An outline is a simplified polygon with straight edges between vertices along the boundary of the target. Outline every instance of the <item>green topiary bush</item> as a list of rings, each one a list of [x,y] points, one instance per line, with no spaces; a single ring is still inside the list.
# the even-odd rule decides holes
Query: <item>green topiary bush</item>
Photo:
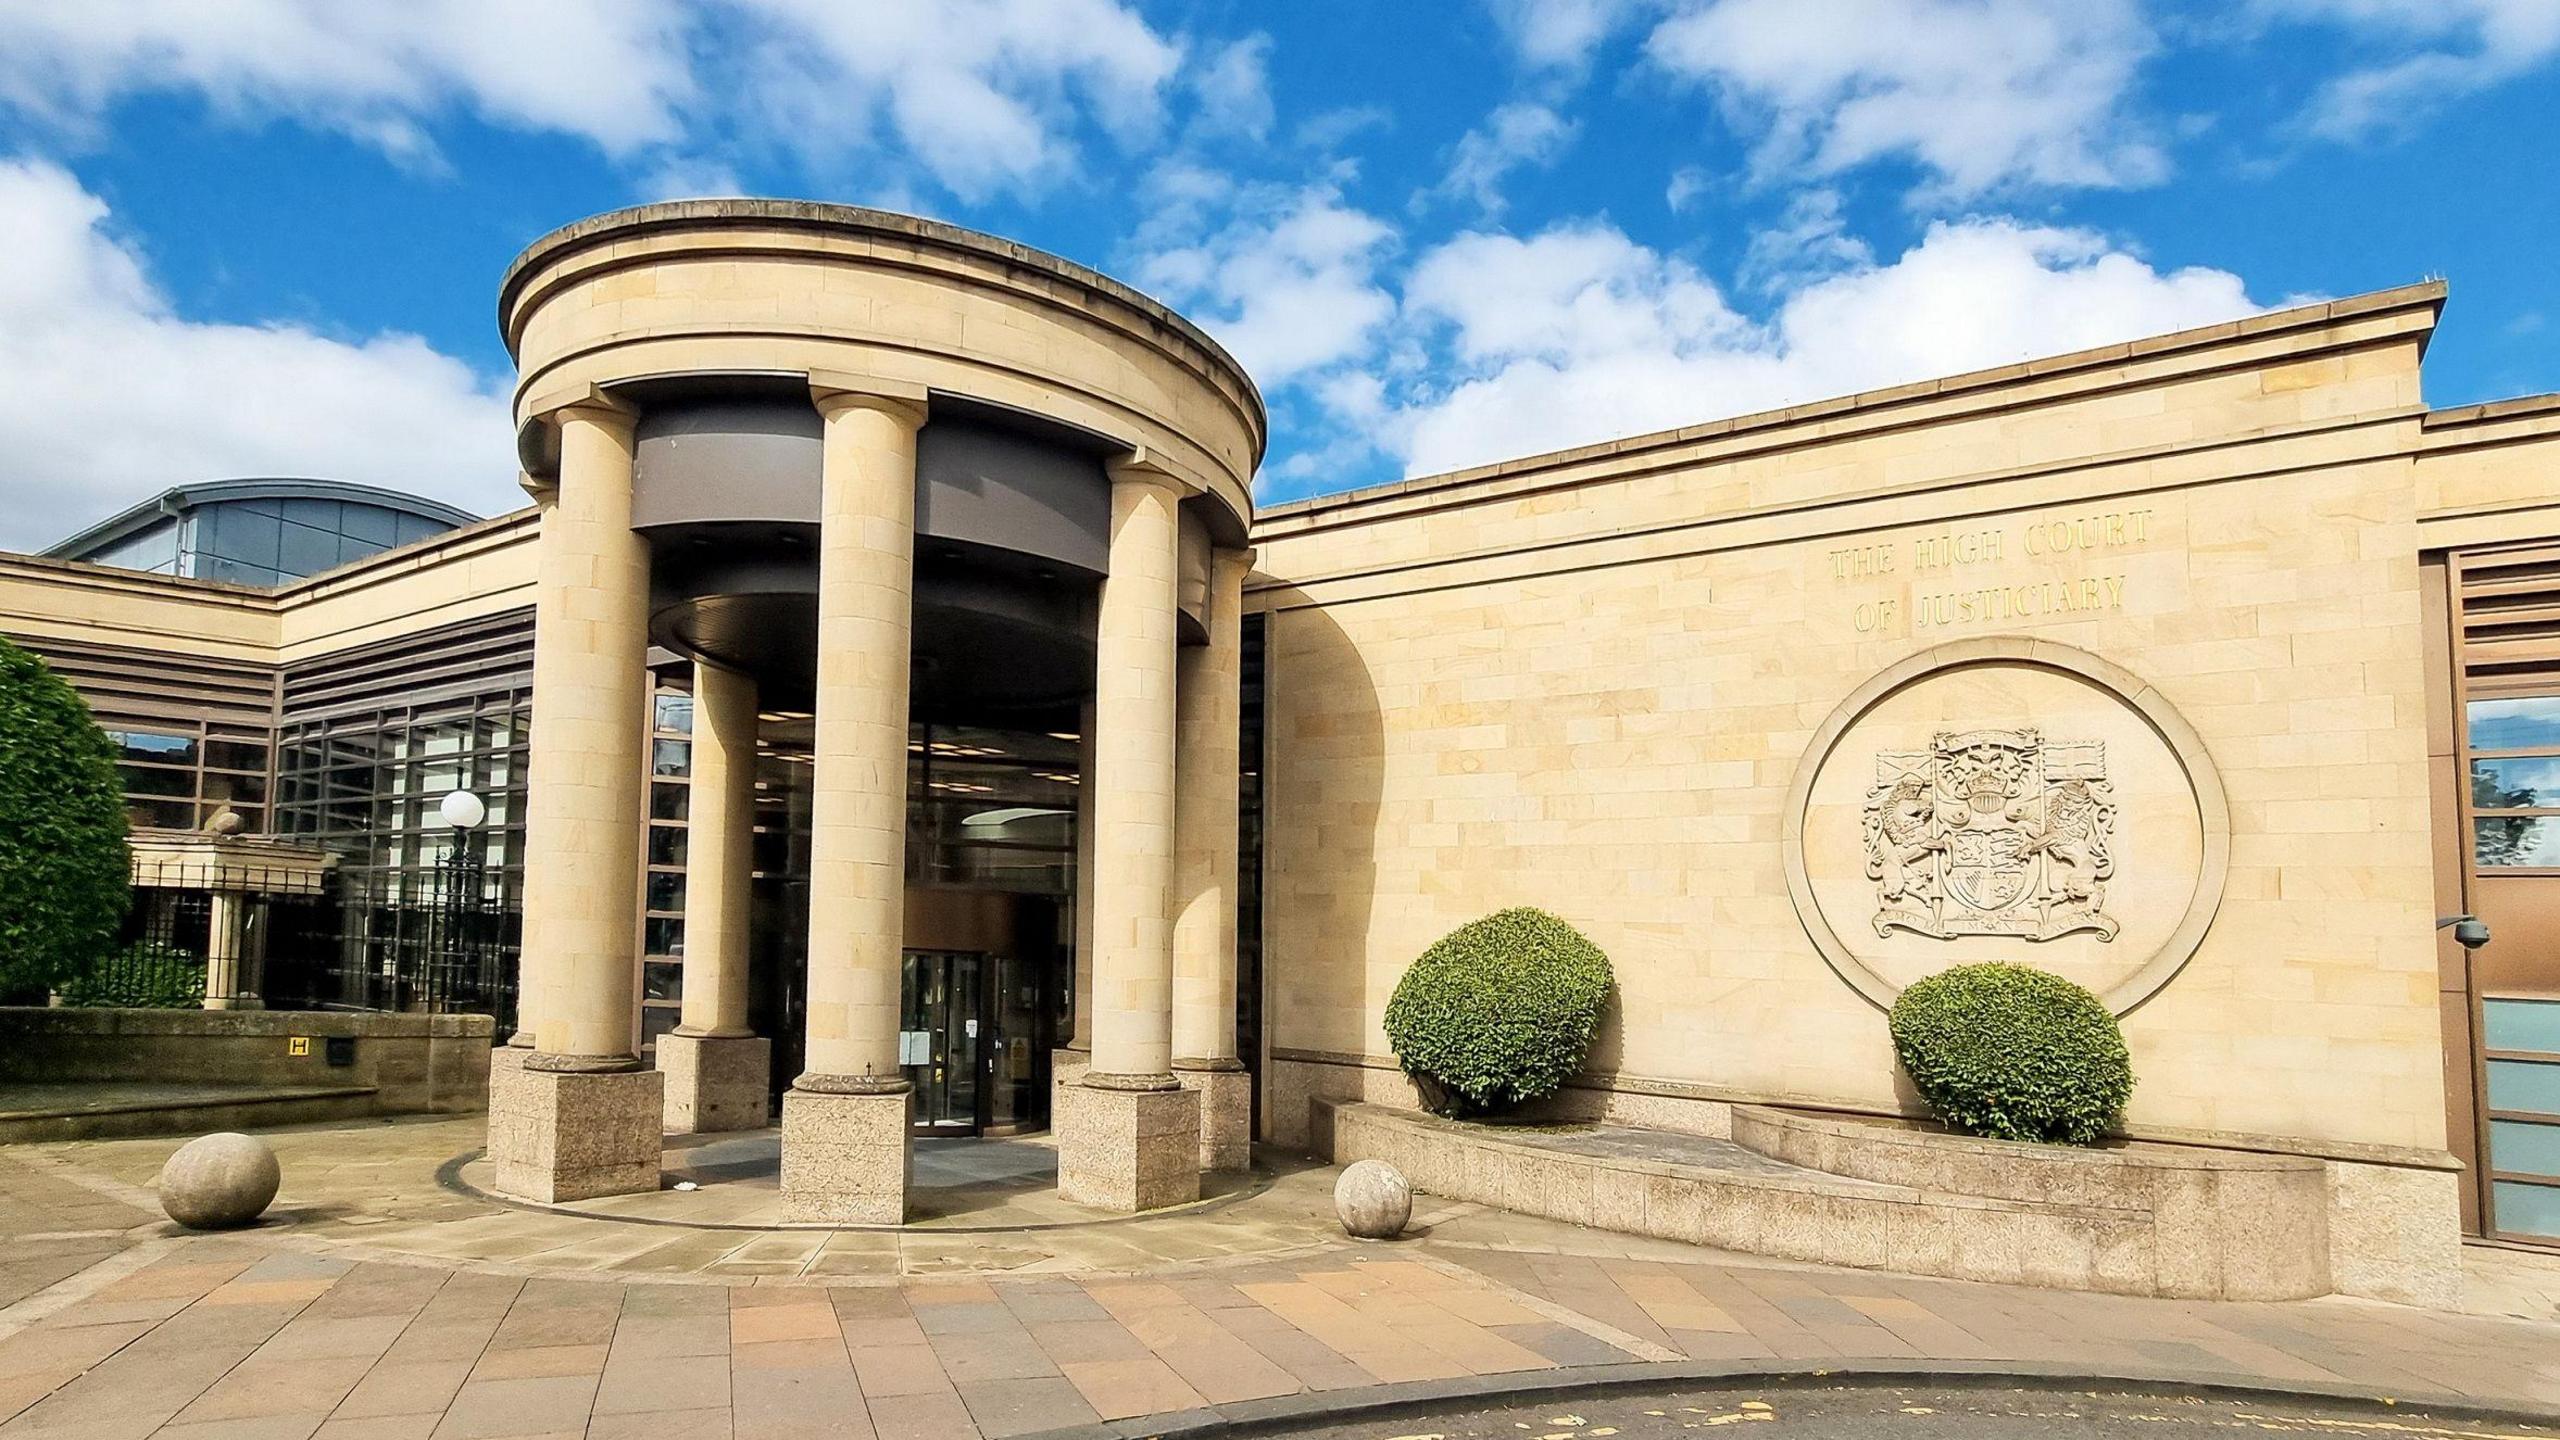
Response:
[[[1433,1111],[1454,1117],[1497,1112],[1553,1093],[1580,1068],[1613,981],[1607,957],[1588,939],[1560,919],[1532,908],[1512,908],[1463,925],[1428,948],[1403,975],[1385,1013],[1385,1031],[1405,1071],[1416,1080]]]
[[[1949,1130],[1994,1138],[2088,1145],[2118,1126],[2134,1086],[2129,1054],[2116,1020],[2090,990],[2045,971],[2010,964],[1974,964],[1952,968],[1906,987],[1890,1010],[1889,1025],[1898,1058],[1925,1102]]]
[[[95,966],[113,947],[128,904],[129,867],[123,794],[110,743],[73,689],[25,650],[0,639],[0,999],[33,999]]]

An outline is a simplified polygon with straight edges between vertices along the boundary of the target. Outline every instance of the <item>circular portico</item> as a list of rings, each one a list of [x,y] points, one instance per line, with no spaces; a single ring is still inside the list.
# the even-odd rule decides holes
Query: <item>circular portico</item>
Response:
[[[1061,1193],[1083,1204],[1134,1211],[1193,1198],[1201,1164],[1242,1164],[1244,1100],[1233,1028],[1237,655],[1251,476],[1267,425],[1251,380],[1214,342],[1162,305],[1092,271],[1008,242],[904,215],[796,202],[733,200],[650,205],[581,221],[536,241],[507,272],[499,319],[521,375],[515,406],[525,483],[541,508],[525,879],[523,1026],[493,1085],[490,1148],[497,1189],[546,1202],[656,1187],[662,1130],[763,1124],[768,1046],[748,1025],[749,859],[759,712],[806,712],[808,781],[806,973],[799,1067],[782,1102],[783,1196],[807,1220],[894,1224],[905,1209],[910,1085],[900,1054],[900,978],[914,907],[908,884],[910,721],[988,715],[1073,736],[1084,752],[1077,779],[1078,876],[1077,1040],[1090,1028],[1090,1064],[1057,1112]],[[637,1056],[635,957],[646,791],[646,668],[654,645],[692,660],[694,719],[682,1020],[646,1070]]]

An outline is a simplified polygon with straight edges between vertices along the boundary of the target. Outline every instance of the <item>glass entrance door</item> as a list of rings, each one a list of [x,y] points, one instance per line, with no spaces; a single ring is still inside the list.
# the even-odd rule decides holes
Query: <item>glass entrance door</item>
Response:
[[[906,951],[901,1008],[900,1063],[914,1087],[913,1128],[917,1135],[976,1135],[988,1124],[987,1103],[992,1082],[991,1065],[995,1053],[988,1014],[989,979],[995,968],[986,955],[974,951]]]

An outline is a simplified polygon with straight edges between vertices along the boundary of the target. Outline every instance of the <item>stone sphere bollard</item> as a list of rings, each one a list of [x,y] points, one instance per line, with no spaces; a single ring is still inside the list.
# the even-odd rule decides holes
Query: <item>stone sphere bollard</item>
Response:
[[[1392,1239],[1401,1233],[1411,1217],[1412,1189],[1402,1173],[1382,1160],[1360,1160],[1345,1169],[1336,1183],[1335,1198],[1338,1217],[1348,1235],[1365,1239]]]
[[[243,1134],[225,1132],[207,1135],[188,1142],[169,1158],[157,1182],[160,1201],[169,1218],[190,1229],[227,1229],[254,1223],[276,1196],[281,1182],[280,1164],[271,1148],[262,1140]]]

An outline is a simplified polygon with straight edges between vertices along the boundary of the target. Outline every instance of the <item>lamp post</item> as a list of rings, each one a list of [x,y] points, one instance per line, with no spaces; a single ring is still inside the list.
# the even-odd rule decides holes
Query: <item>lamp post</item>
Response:
[[[443,934],[430,963],[425,1000],[428,1011],[449,1009],[458,987],[478,996],[483,978],[479,973],[480,947],[473,922],[483,903],[480,868],[472,846],[472,832],[486,821],[486,802],[468,789],[457,789],[442,797],[437,812],[451,830],[448,844],[439,865]]]

